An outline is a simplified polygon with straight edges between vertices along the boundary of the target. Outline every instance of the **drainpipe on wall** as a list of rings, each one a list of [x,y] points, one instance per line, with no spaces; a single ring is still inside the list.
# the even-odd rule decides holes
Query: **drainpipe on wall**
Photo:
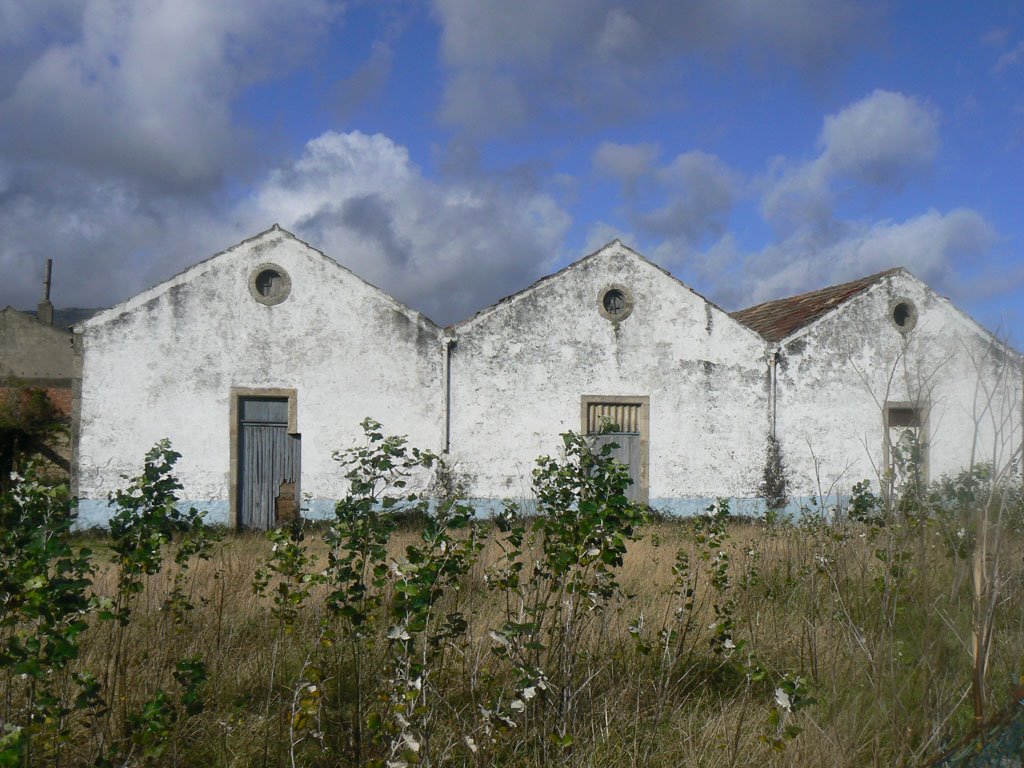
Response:
[[[444,453],[449,455],[451,446],[451,396],[452,392],[451,379],[451,369],[452,353],[457,341],[455,337],[448,337],[446,336],[444,340],[445,346],[445,399],[444,410],[445,428]]]
[[[773,440],[777,438],[777,365],[780,355],[778,348],[770,351],[768,356],[770,385],[769,394],[769,403],[770,435]]]

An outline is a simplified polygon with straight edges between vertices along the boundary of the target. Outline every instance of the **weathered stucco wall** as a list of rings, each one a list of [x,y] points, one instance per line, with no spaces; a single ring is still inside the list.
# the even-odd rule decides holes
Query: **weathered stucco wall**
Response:
[[[413,445],[440,450],[443,439],[443,395],[439,328],[292,236],[275,228],[193,267],[169,281],[79,325],[84,351],[78,454],[78,493],[86,500],[79,509],[84,523],[101,522],[107,513],[101,501],[111,489],[123,484],[122,475],[137,474],[146,451],[165,436],[182,455],[177,466],[186,499],[211,511],[211,519],[227,520],[230,476],[230,408],[232,387],[296,389],[298,430],[302,437],[302,492],[312,496],[314,510],[343,495],[347,486],[331,453],[361,442],[360,420],[369,415],[383,423],[388,432],[406,434]],[[257,266],[270,262],[282,267],[291,278],[291,292],[284,302],[270,306],[257,302],[249,290],[250,275]]]
[[[1003,350],[985,331],[906,272],[894,270],[779,342],[770,343],[617,241],[445,332],[287,233],[275,227],[78,326],[83,354],[77,453],[81,519],[87,524],[106,521],[106,494],[139,469],[145,451],[165,436],[183,456],[178,467],[188,501],[208,510],[213,520],[230,520],[233,389],[295,391],[302,457],[301,488],[314,514],[324,514],[347,487],[331,453],[361,442],[360,420],[369,415],[420,448],[449,449],[457,477],[482,511],[506,498],[529,499],[536,457],[560,452],[562,431],[583,429],[581,408],[583,397],[633,398],[647,402],[647,497],[652,505],[670,512],[697,513],[716,497],[732,497],[737,512],[758,513],[768,437],[774,425],[784,453],[791,497],[799,504],[814,496],[845,496],[854,483],[868,477],[878,489],[884,476],[885,404],[912,403],[927,411],[928,477],[957,472],[972,461],[1010,462],[1021,445],[1021,357]],[[254,298],[249,280],[258,266],[273,262],[290,276],[291,292],[284,302],[269,305]],[[601,297],[611,287],[623,288],[633,305],[629,315],[613,322],[601,308]],[[914,329],[901,334],[890,318],[899,300],[917,307]],[[769,361],[778,349],[774,381]]]
[[[764,340],[661,270],[617,242],[455,327],[451,366],[452,456],[471,496],[490,499],[529,497],[531,473],[538,455],[558,453],[561,432],[581,429],[581,396],[646,396],[650,398],[649,485],[652,505],[684,509],[688,500],[704,501],[715,496],[755,497],[762,473],[767,434],[767,384]],[[610,321],[599,312],[599,300],[606,286],[622,284],[634,295],[633,313],[619,323]]]
[[[955,473],[975,460],[1006,464],[1021,443],[1021,372],[1019,355],[1003,352],[997,343],[971,320],[907,273],[897,272],[841,305],[834,311],[781,341],[778,368],[778,434],[785,455],[792,494],[800,496],[846,494],[855,482],[869,478],[875,491],[884,485],[884,409],[887,403],[916,403],[927,412],[928,479]],[[917,321],[911,331],[902,334],[891,320],[894,304],[907,299],[917,308]],[[984,408],[992,392],[991,409]]]

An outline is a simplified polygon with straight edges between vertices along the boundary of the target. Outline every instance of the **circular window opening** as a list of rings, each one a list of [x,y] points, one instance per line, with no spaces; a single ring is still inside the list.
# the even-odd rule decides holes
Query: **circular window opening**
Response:
[[[620,321],[629,316],[633,309],[634,305],[632,294],[624,285],[611,285],[604,288],[599,295],[599,310],[603,316],[612,321]]]
[[[275,264],[263,264],[256,268],[251,274],[249,282],[249,288],[252,295],[258,302],[268,305],[272,305],[280,303],[286,299],[290,292],[291,285],[290,278],[285,270]]]
[[[625,310],[626,304],[626,298],[623,292],[617,289],[613,289],[606,292],[603,298],[603,305],[607,313],[614,315],[619,315]]]
[[[280,273],[275,270],[268,269],[259,273],[256,278],[256,287],[259,294],[265,298],[273,298],[280,295],[282,288],[281,284],[282,282]]]
[[[892,322],[898,331],[902,333],[906,333],[913,329],[917,321],[917,312],[916,308],[912,302],[906,299],[899,299],[892,303],[890,317]]]

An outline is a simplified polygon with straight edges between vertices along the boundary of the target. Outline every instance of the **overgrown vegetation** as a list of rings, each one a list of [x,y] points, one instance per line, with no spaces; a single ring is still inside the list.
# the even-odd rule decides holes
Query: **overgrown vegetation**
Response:
[[[47,394],[46,390],[34,387],[13,386],[0,388],[0,489],[8,489],[11,472],[20,468],[25,458],[39,448],[41,441],[65,428],[64,419]]]
[[[477,520],[438,457],[410,447],[367,419],[364,444],[335,456],[350,488],[328,522],[296,522],[269,534],[216,536],[195,511],[181,509],[172,448],[161,442],[145,457],[141,474],[113,495],[110,533],[75,535],[72,500],[26,470],[0,498],[0,766],[67,765],[401,766],[406,765],[913,765],[940,751],[1004,701],[1024,669],[1023,508],[1017,478],[999,478],[984,466],[913,492],[914,498],[874,493],[865,480],[828,525],[819,510],[800,519],[736,520],[723,500],[695,519],[654,522],[625,496],[629,479],[606,447],[567,433],[562,456],[540,458],[534,473],[535,515],[512,501],[495,520]],[[446,479],[426,498],[419,492],[433,475]]]
[[[760,490],[770,520],[775,518],[778,512],[786,506],[789,500],[788,493],[788,483],[785,463],[780,441],[774,435],[770,435],[768,439],[762,482]]]

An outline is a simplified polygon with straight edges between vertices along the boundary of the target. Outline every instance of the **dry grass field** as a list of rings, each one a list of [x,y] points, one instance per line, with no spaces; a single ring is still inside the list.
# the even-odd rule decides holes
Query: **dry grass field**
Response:
[[[554,755],[544,752],[545,713],[525,711],[516,726],[496,733],[485,764],[780,766],[916,765],[971,728],[970,586],[965,564],[949,558],[938,526],[924,531],[924,547],[909,541],[912,558],[887,597],[878,549],[899,546],[892,532],[865,527],[730,525],[727,543],[737,651],[715,654],[710,645],[717,593],[711,586],[687,524],[667,522],[650,525],[641,540],[631,544],[621,570],[622,593],[588,626],[580,652],[586,666],[575,743]],[[139,711],[155,690],[174,690],[174,660],[201,657],[207,666],[203,712],[177,723],[166,748],[138,765],[255,765],[347,765],[351,725],[329,715],[293,751],[289,732],[295,689],[304,682],[303,665],[318,645],[326,586],[316,587],[301,608],[294,627],[280,635],[267,599],[253,593],[253,577],[273,546],[260,535],[230,535],[189,572],[187,590],[194,608],[176,625],[163,606],[175,573],[173,563],[148,579],[129,626],[122,708]],[[491,543],[451,598],[470,620],[466,635],[436,672],[437,719],[433,725],[437,763],[473,765],[480,761],[465,746],[464,732],[475,731],[476,701],[504,671],[488,632],[506,620],[504,611],[484,581],[498,549]],[[990,670],[990,707],[1002,704],[1021,672],[1024,629],[1020,556],[1012,557]],[[800,733],[775,745],[776,686],[785,674],[799,677],[813,703],[787,715]],[[115,625],[94,620],[82,636],[79,668],[101,671],[109,665]],[[88,764],[97,747],[95,730],[75,728],[61,751],[64,765]],[[672,569],[679,551],[692,553],[693,615],[679,615],[685,602]],[[369,700],[387,676],[383,624],[363,663],[371,671]],[[92,541],[100,563],[92,589],[98,596],[116,593],[114,569],[102,540]],[[406,529],[393,537],[389,555],[399,559],[417,534]],[[310,535],[311,573],[326,565],[325,546]],[[345,698],[345,679],[323,679],[326,696]],[[753,654],[768,674],[752,681],[747,670]],[[665,629],[677,631],[672,642],[658,641]]]
[[[971,732],[977,716],[989,717],[1008,702],[1024,671],[1024,536],[1018,498],[980,482],[959,495],[932,494],[927,505],[889,507],[869,495],[873,508],[827,522],[815,513],[796,521],[743,521],[723,513],[687,520],[638,521],[618,494],[596,503],[585,493],[552,517],[479,521],[443,515],[402,522],[354,504],[346,520],[290,527],[267,535],[212,532],[171,521],[175,486],[157,472],[118,503],[131,511],[108,533],[74,534],[59,515],[67,506],[60,492],[27,482],[4,496],[0,633],[0,765],[121,766],[543,766],[920,766]]]

